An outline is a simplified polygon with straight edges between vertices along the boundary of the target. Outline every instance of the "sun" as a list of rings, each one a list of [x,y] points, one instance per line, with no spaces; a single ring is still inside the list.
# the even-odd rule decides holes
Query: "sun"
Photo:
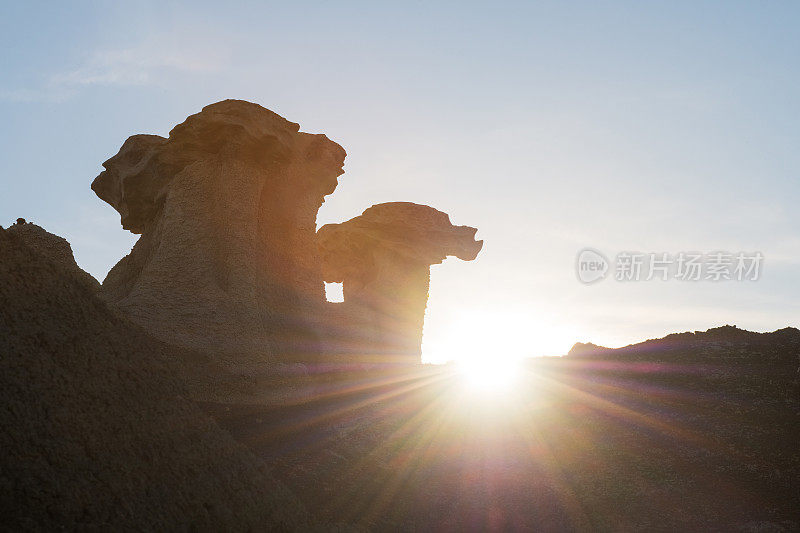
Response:
[[[517,386],[522,368],[521,362],[527,355],[525,337],[530,328],[525,316],[501,313],[490,313],[478,311],[461,315],[452,323],[444,335],[434,338],[424,337],[423,355],[438,363],[453,362],[456,375],[463,385],[473,392],[499,394],[508,392]]]
[[[473,358],[460,361],[456,363],[457,372],[464,385],[472,390],[480,391],[484,393],[499,394],[511,392],[516,387],[521,370],[519,361],[507,359],[496,360],[488,358]]]
[[[527,308],[470,308],[464,307],[439,320],[428,320],[437,318],[434,313],[426,318],[422,349],[423,361],[427,363],[440,364],[452,363],[458,377],[465,387],[473,392],[494,394],[510,392],[520,387],[526,370],[525,358],[541,355],[557,355],[566,353],[574,341],[575,336],[568,325],[560,323],[546,313]]]
[[[522,336],[529,329],[529,325],[520,323],[525,317],[494,313],[472,313],[463,316],[438,343],[427,343],[424,348],[432,349],[434,357],[443,362],[451,362],[455,364],[456,374],[463,386],[473,392],[496,395],[511,391],[518,384],[526,345]]]

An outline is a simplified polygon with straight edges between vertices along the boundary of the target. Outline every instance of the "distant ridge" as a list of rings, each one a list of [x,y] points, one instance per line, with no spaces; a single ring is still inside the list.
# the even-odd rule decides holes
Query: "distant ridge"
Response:
[[[697,355],[698,350],[709,356],[725,353],[728,359],[737,359],[736,353],[746,354],[747,359],[760,355],[778,355],[780,359],[790,358],[800,365],[800,330],[794,327],[787,327],[771,332],[760,333],[741,329],[733,325],[726,325],[701,331],[673,333],[661,338],[652,339],[618,348],[609,348],[589,343],[575,343],[566,356],[580,358],[606,358],[629,357],[653,359],[667,359],[684,358],[691,353]]]

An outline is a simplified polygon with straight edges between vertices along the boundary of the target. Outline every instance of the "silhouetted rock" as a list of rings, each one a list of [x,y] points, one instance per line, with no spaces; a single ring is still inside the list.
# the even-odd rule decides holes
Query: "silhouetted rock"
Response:
[[[136,135],[126,140],[118,154],[104,163],[105,169],[91,185],[96,194],[119,211],[124,229],[143,234],[130,253],[109,272],[102,286],[102,297],[152,334],[174,344],[227,355],[247,353],[263,359],[292,357],[318,349],[314,322],[325,300],[315,241],[316,215],[326,196],[335,190],[346,152],[325,136],[299,132],[299,126],[256,104],[235,100],[227,100],[207,106],[173,129],[167,139],[152,135]]]
[[[584,357],[602,354],[610,348],[608,348],[590,343],[585,343],[577,342],[570,350],[567,355],[569,356]]]
[[[426,206],[401,202],[376,205],[349,222],[326,225],[315,235],[317,213],[326,196],[335,190],[345,156],[344,149],[324,136],[299,132],[299,126],[255,104],[231,99],[208,106],[173,129],[168,138],[151,135],[131,136],[92,184],[93,190],[120,213],[123,227],[142,235],[131,252],[111,270],[102,285],[101,297],[153,335],[172,344],[219,355],[238,364],[257,361],[317,361],[335,353],[398,356],[405,362],[419,362],[421,333],[429,283],[429,267],[450,255],[473,260],[483,244],[474,240],[475,228],[451,225],[448,215]],[[344,281],[346,302],[340,307],[325,302],[323,281]]]
[[[351,346],[363,353],[385,354],[406,362],[420,362],[420,348],[424,316],[428,295],[431,265],[440,263],[449,255],[465,260],[474,260],[484,241],[475,241],[476,228],[452,225],[447,214],[427,206],[405,202],[393,202],[372,206],[361,215],[343,223],[325,225],[318,230],[318,238],[324,281],[343,283],[344,302],[340,304],[343,320],[349,324],[354,335]]]
[[[691,491],[691,505],[702,506],[695,514],[675,518],[675,525],[697,521],[690,529],[752,530],[752,524],[780,524],[769,530],[793,531],[800,527],[800,457],[797,446],[800,435],[800,329],[789,327],[766,333],[757,333],[728,325],[703,331],[677,333],[615,349],[577,343],[567,357],[529,361],[533,372],[545,375],[586,395],[595,410],[610,412],[643,428],[640,433],[626,436],[629,440],[644,440],[644,431],[655,431],[665,435],[661,450],[651,446],[644,458],[636,458],[648,472],[666,465],[681,475],[671,474],[677,483],[698,484]],[[717,491],[723,486],[728,499],[719,498]],[[700,489],[702,479],[714,480]]]
[[[731,325],[727,325],[702,331],[674,333],[658,339],[653,339],[615,349],[606,348],[592,344],[576,343],[567,355],[575,357],[593,357],[613,359],[627,359],[672,362],[711,362],[723,356],[728,362],[748,362],[762,364],[779,362],[790,365],[795,363],[794,354],[800,355],[800,332],[797,328],[789,327],[769,333],[761,333],[744,330]]]
[[[207,406],[220,423],[272,464],[279,475],[326,521],[343,521],[371,531],[476,531],[797,531],[800,526],[800,389],[796,367],[800,334],[794,327],[763,335],[725,327],[702,332],[666,336],[674,348],[657,349],[658,342],[643,343],[621,355],[608,348],[608,356],[532,358],[523,364],[515,385],[497,396],[478,394],[453,367],[426,365],[383,371],[353,372],[349,378],[306,404],[286,406],[230,405]],[[701,341],[692,348],[681,338]]]
[[[17,236],[29,247],[38,253],[43,255],[49,260],[65,268],[93,290],[99,289],[100,285],[97,280],[78,266],[75,260],[71,246],[66,239],[48,232],[36,224],[27,222],[22,218],[18,218],[16,224],[9,227],[7,231],[11,234]]]
[[[185,386],[175,377],[173,353],[113,312],[101,301],[68,257],[62,241],[37,227],[8,230],[0,229],[0,450],[0,510],[2,529],[43,531],[60,530],[142,531],[165,530],[215,530],[236,531],[307,528],[306,513],[282,484],[274,480],[259,461],[185,398]]]

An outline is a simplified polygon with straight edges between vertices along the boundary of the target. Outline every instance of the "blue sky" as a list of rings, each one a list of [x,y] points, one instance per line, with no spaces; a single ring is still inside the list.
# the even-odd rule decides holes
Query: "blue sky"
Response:
[[[312,132],[324,132],[347,149],[346,173],[320,212],[319,223],[342,221],[381,201],[403,200],[424,203],[450,213],[453,223],[477,226],[486,246],[475,263],[451,259],[434,268],[424,344],[425,360],[440,361],[466,352],[534,355],[563,353],[577,340],[617,346],[674,331],[702,329],[727,323],[763,331],[800,323],[800,53],[800,4],[792,2],[685,2],[401,3],[246,3],[242,4],[149,2],[2,3],[0,22],[0,180],[0,224],[5,226],[21,215],[70,240],[80,265],[100,279],[129,250],[136,238],[120,228],[117,212],[95,197],[88,185],[128,136],[138,133],[165,134],[176,124],[205,105],[228,97],[261,103]],[[609,279],[588,287],[577,282],[574,269],[576,253],[588,245],[613,258],[618,252],[759,251],[765,255],[762,278],[754,282],[619,282]]]

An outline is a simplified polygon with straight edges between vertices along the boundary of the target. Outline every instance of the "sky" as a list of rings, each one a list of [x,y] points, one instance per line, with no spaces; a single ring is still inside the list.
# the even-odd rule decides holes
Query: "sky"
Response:
[[[163,134],[209,103],[232,97],[256,102],[301,125],[303,131],[326,134],[349,152],[339,186],[320,209],[318,224],[343,221],[382,201],[413,201],[448,212],[454,224],[475,226],[485,246],[474,263],[451,258],[433,268],[423,344],[423,360],[433,363],[466,356],[492,358],[565,354],[576,341],[618,346],[679,331],[690,331],[728,324],[762,332],[800,323],[800,109],[800,4],[793,2],[389,2],[176,3],[172,2],[0,2],[0,226],[22,217],[70,240],[78,264],[99,279],[130,249],[137,237],[121,229],[117,212],[94,196],[88,185],[130,134]],[[622,252],[677,254],[691,252],[763,253],[759,279],[745,281],[615,280],[617,255]],[[609,276],[591,285],[578,281],[575,257],[587,246],[609,259]]]

